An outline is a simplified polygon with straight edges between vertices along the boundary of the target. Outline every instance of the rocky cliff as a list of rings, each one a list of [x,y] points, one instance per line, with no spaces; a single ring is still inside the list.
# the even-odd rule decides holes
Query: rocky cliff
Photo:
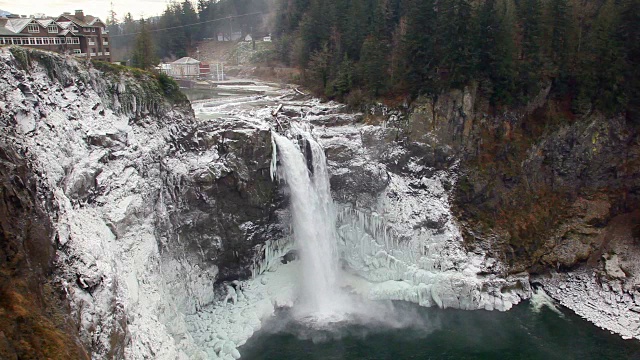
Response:
[[[408,173],[418,165],[430,172],[447,170],[457,178],[451,194],[452,211],[461,230],[466,249],[473,253],[485,253],[505,266],[498,271],[513,274],[530,274],[564,304],[598,325],[628,337],[640,337],[640,298],[637,266],[640,247],[638,226],[640,177],[640,143],[637,124],[622,116],[592,113],[577,117],[566,110],[561,100],[549,98],[549,88],[545,89],[526,107],[499,111],[490,108],[474,85],[460,91],[453,91],[433,99],[418,99],[409,107],[392,110],[380,105],[367,109],[367,122],[385,122],[386,128],[375,139],[385,144],[400,143],[405,152],[386,152],[387,163]]]
[[[85,63],[70,57],[13,47],[0,49],[2,189],[2,306],[3,316],[0,343],[3,358],[131,358],[193,358],[196,347],[186,328],[185,317],[216,298],[216,281],[248,277],[256,252],[266,236],[282,231],[273,222],[278,195],[269,173],[271,147],[270,128],[240,121],[196,122],[190,104],[170,79],[104,63]]]
[[[290,306],[295,299],[297,263],[290,251],[285,194],[273,180],[277,159],[270,133],[274,128],[286,134],[289,121],[295,121],[314,135],[326,150],[337,214],[337,233],[346,286],[368,298],[411,301],[425,306],[506,310],[532,295],[532,285],[541,285],[564,304],[599,325],[628,337],[640,337],[638,189],[640,147],[637,126],[620,117],[592,113],[576,119],[544,90],[525,108],[499,112],[490,109],[474,86],[394,109],[377,104],[351,115],[344,106],[303,97],[292,91],[266,96],[247,96],[190,104],[169,78],[102,63],[85,63],[69,57],[18,48],[0,49],[0,94],[1,112],[0,177],[2,189],[0,311],[8,315],[0,321],[0,353],[3,357],[208,359],[240,357],[238,349],[278,306]],[[271,111],[283,104],[275,122]]]

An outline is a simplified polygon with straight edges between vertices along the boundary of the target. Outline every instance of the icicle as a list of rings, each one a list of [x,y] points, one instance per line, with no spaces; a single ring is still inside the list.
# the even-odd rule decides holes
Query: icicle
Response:
[[[275,131],[271,131],[271,137],[272,153],[272,157],[270,166],[270,170],[271,180],[274,181],[277,175],[277,146],[275,141],[274,132]]]

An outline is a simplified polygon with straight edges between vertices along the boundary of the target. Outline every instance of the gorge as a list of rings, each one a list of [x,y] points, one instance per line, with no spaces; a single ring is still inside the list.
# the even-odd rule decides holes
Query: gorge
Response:
[[[11,360],[31,354],[39,358],[228,359],[259,353],[250,337],[265,331],[290,307],[293,318],[322,319],[323,315],[347,314],[326,321],[403,330],[454,319],[460,312],[429,313],[426,320],[412,303],[429,308],[475,310],[471,316],[493,316],[531,298],[544,297],[550,309],[558,306],[548,296],[600,327],[632,340],[605,340],[613,349],[625,343],[621,356],[631,356],[639,349],[640,317],[638,202],[640,155],[637,126],[621,117],[606,118],[596,112],[569,124],[548,127],[535,141],[522,138],[521,123],[549,105],[544,91],[526,108],[490,116],[473,86],[393,109],[376,103],[356,113],[336,102],[323,102],[292,90],[264,86],[265,95],[233,96],[189,102],[171,80],[109,64],[86,63],[64,56],[13,47],[0,49],[0,92],[2,131],[2,284],[3,329],[0,333],[0,356]],[[521,305],[504,316],[525,316]]]

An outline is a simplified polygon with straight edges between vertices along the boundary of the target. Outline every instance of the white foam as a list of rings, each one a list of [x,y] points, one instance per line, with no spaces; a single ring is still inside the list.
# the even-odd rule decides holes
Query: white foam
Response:
[[[560,317],[564,317],[564,314],[561,312],[554,299],[549,296],[542,288],[534,289],[530,301],[532,309],[535,313],[540,313],[543,307],[545,307],[559,315]]]
[[[306,132],[298,130],[298,134],[303,136],[311,153],[306,155],[312,158],[313,175],[307,167],[307,162],[299,145],[286,137],[273,133],[277,146],[281,162],[279,178],[285,181],[289,189],[293,231],[296,245],[300,250],[302,267],[301,298],[296,308],[301,317],[308,317],[312,312],[323,318],[335,312],[336,303],[338,298],[336,284],[338,265],[338,258],[335,234],[335,218],[329,186],[324,153],[319,144]]]

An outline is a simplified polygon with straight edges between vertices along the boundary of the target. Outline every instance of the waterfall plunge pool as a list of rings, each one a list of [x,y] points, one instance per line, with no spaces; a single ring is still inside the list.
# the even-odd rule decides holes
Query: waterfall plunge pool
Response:
[[[355,360],[452,359],[501,359],[554,360],[625,359],[640,360],[640,340],[624,340],[618,336],[600,329],[566,309],[543,306],[536,309],[531,301],[526,301],[505,312],[477,310],[469,311],[450,309],[427,308],[404,302],[390,302],[400,322],[390,325],[380,322],[362,322],[334,323],[324,327],[310,327],[295,321],[291,309],[282,309],[271,319],[239,349],[243,359],[252,360]]]
[[[311,134],[308,126],[292,124],[290,137],[273,133],[274,147],[271,174],[284,181],[290,192],[290,208],[295,242],[300,249],[301,274],[298,298],[292,309],[280,309],[274,317],[263,323],[261,329],[238,349],[243,358],[251,360],[283,359],[287,360],[364,359],[368,360],[399,359],[640,359],[640,342],[624,340],[598,328],[568,311],[560,309],[543,292],[535,293],[531,301],[524,302],[507,312],[469,311],[420,307],[406,302],[370,302],[350,298],[339,285],[335,214],[329,183],[329,177],[323,148]]]

